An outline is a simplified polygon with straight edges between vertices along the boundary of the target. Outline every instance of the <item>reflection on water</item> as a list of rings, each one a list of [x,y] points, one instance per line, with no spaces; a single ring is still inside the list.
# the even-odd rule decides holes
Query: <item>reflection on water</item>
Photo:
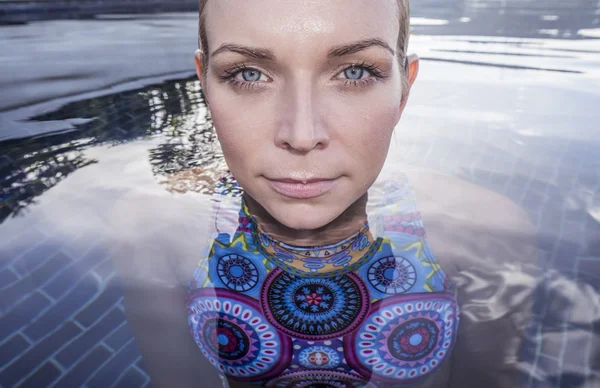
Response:
[[[600,371],[597,358],[600,275],[600,157],[598,95],[600,80],[600,44],[578,32],[598,29],[600,3],[596,1],[544,2],[510,0],[446,2],[437,0],[412,3],[416,22],[410,48],[423,58],[422,67],[408,107],[395,136],[389,156],[389,165],[408,164],[426,167],[466,179],[510,198],[527,212],[537,230],[540,268],[544,276],[529,281],[539,284],[532,309],[536,314],[519,361],[531,374],[522,386],[585,387]],[[108,251],[106,216],[116,201],[134,190],[170,191],[174,197],[191,192],[209,193],[208,188],[225,166],[198,82],[190,78],[129,92],[69,104],[56,111],[30,119],[39,122],[80,118],[75,131],[0,143],[0,328],[0,350],[7,356],[0,361],[0,385],[7,386],[42,378],[75,387],[89,381],[91,386],[110,386],[118,381],[142,381],[129,386],[141,386],[147,382],[144,367],[124,321],[120,292]],[[510,267],[495,272],[496,287],[517,282]],[[476,280],[491,275],[473,271],[471,292],[483,289]],[[57,342],[52,349],[39,344]],[[89,332],[102,333],[91,341]]]
[[[454,1],[426,0],[411,3],[413,14],[420,17],[424,17],[446,21],[446,23],[419,23],[414,27],[414,31],[419,34],[496,36],[530,38],[539,37],[543,38],[552,37],[571,39],[579,39],[591,36],[599,37],[591,31],[600,29],[600,5],[597,0],[573,0],[569,1],[551,0],[538,1],[524,0],[462,0]],[[441,24],[445,28],[438,28]]]
[[[38,197],[66,178],[74,171],[98,162],[92,158],[86,157],[84,152],[87,148],[103,145],[116,146],[143,138],[156,137],[162,140],[148,152],[154,174],[166,177],[191,168],[220,162],[222,158],[216,145],[216,136],[206,110],[202,109],[198,113],[198,107],[204,105],[202,93],[194,79],[189,79],[159,85],[142,91],[135,91],[69,104],[54,112],[31,118],[38,121],[55,120],[64,120],[72,118],[88,118],[85,123],[75,125],[76,131],[38,138],[12,141],[0,143],[0,153],[3,157],[0,167],[0,186],[2,190],[0,213],[0,223],[12,215],[17,215]]]

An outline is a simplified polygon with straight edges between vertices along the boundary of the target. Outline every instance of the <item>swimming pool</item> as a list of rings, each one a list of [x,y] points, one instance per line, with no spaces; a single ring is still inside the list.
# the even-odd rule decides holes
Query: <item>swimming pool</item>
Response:
[[[125,92],[70,103],[54,111],[30,119],[40,123],[77,119],[74,131],[0,142],[0,258],[0,386],[43,386],[138,387],[151,385],[124,316],[121,287],[112,266],[107,215],[116,201],[135,188],[170,191],[177,196],[206,190],[194,169],[200,167],[209,174],[224,164],[198,82],[192,77]],[[430,168],[460,177],[508,196],[528,212],[538,232],[539,266],[544,272],[555,268],[577,287],[600,288],[600,110],[600,41],[593,39],[598,30],[599,3],[585,1],[570,9],[548,2],[545,8],[530,5],[539,3],[507,0],[495,6],[489,2],[468,1],[441,6],[437,1],[416,6],[411,49],[424,60],[408,107],[393,140],[387,164],[391,167],[411,164]],[[569,294],[552,287],[548,293],[539,295],[531,336],[540,331],[554,332],[562,340],[523,349],[523,356],[529,359],[535,371],[555,371],[543,385],[533,377],[522,386],[577,387],[583,375],[599,375],[600,367],[589,358],[597,351],[595,334],[598,305],[589,303],[589,312],[567,311]],[[567,334],[577,330],[590,348],[582,350]],[[599,301],[594,293],[589,302]]]

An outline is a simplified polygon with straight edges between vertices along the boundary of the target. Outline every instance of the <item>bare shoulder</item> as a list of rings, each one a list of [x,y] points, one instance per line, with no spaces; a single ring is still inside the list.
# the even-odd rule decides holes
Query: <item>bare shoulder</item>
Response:
[[[115,204],[109,217],[112,228],[114,247],[112,257],[123,287],[125,310],[127,320],[151,377],[154,387],[196,387],[201,380],[208,386],[220,386],[221,382],[216,371],[203,356],[190,335],[187,320],[185,284],[191,276],[198,258],[206,221],[203,217],[208,203],[195,195],[188,196],[159,191],[153,192],[140,191],[127,194]]]
[[[457,220],[461,220],[467,223],[493,229],[506,229],[514,231],[530,232],[534,229],[531,220],[527,213],[509,198],[486,188],[456,177],[426,170],[411,170],[406,172],[415,190],[420,206],[427,206],[427,211],[445,214]]]
[[[446,260],[448,265],[458,269],[485,263],[497,265],[508,264],[527,264],[535,261],[535,229],[530,218],[526,212],[510,199],[500,194],[462,179],[427,170],[405,170],[415,192],[432,248],[437,252],[441,260]]]
[[[451,387],[515,387],[526,375],[526,371],[518,362],[521,347],[527,337],[527,328],[532,316],[532,308],[538,282],[537,254],[534,226],[525,211],[508,198],[484,188],[461,179],[429,171],[420,170],[406,172],[414,189],[432,250],[451,280],[457,287],[461,311],[461,322],[459,326],[457,342],[453,351]]]
[[[113,256],[119,274],[124,281],[146,282],[172,286],[184,283],[186,277],[191,275],[194,266],[197,261],[201,245],[208,230],[207,216],[209,205],[208,199],[199,194],[173,194],[163,190],[147,191],[140,191],[129,193],[116,202],[109,217],[115,252]]]

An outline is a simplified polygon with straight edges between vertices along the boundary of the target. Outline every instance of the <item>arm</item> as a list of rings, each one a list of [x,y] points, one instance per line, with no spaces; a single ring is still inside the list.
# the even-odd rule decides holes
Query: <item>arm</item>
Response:
[[[424,223],[432,248],[451,280],[457,287],[461,317],[457,342],[453,352],[451,387],[467,388],[472,387],[519,387],[528,377],[529,364],[523,361],[523,346],[531,340],[528,328],[533,319],[533,305],[539,281],[534,228],[527,214],[509,199],[483,188],[459,179],[438,174],[420,172],[412,174],[411,181],[418,182],[415,189],[423,215]]]
[[[192,234],[199,231],[185,225],[190,219],[194,204],[182,201],[174,202],[173,197],[150,194],[136,194],[122,200],[115,208],[112,219],[119,221],[113,223],[115,245],[112,257],[123,286],[125,301],[125,313],[129,324],[155,387],[221,387],[222,383],[214,367],[208,363],[191,337],[187,324],[186,292],[178,273],[178,268],[187,268],[185,258],[191,257],[190,262],[195,262],[196,244]],[[189,270],[189,277],[192,273],[193,265]]]
[[[600,365],[597,349],[600,342],[593,329],[594,322],[600,321],[600,297],[591,285],[541,265],[534,226],[525,211],[505,197],[469,183],[446,177],[436,177],[442,185],[444,196],[436,199],[448,210],[440,216],[446,219],[445,228],[437,231],[437,247],[448,251],[444,258],[453,260],[456,271],[452,279],[458,286],[462,316],[457,346],[454,354],[452,387],[553,387],[567,385],[576,381],[580,388],[599,386],[600,375],[594,372]],[[539,356],[539,352],[548,354],[550,358]],[[560,359],[557,363],[552,357]]]
[[[137,344],[151,377],[153,387],[220,387],[222,384],[215,370],[202,355],[190,335],[187,324],[185,303],[185,291],[177,286],[153,285],[125,285],[125,311],[128,323],[135,336]]]

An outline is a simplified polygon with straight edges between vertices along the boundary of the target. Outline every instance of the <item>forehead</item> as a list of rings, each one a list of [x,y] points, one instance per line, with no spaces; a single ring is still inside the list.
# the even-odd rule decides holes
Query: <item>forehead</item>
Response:
[[[295,56],[315,55],[320,52],[326,52],[331,46],[369,38],[380,38],[392,47],[396,46],[399,29],[397,0],[239,0],[208,0],[205,11],[205,23],[209,47],[213,50],[225,42],[272,49],[278,57],[292,52]]]

